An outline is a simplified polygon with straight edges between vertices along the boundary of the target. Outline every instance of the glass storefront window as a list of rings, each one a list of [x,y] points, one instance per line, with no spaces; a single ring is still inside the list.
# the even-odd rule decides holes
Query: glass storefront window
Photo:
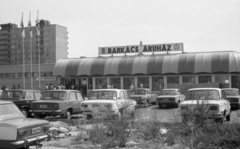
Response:
[[[182,76],[182,83],[195,83],[195,76]]]
[[[164,81],[163,77],[152,77],[152,91],[159,91],[164,88]]]
[[[167,79],[167,83],[179,83],[179,76],[168,76]]]
[[[134,85],[134,77],[124,77],[123,80],[123,89],[130,89],[130,86],[132,82]]]
[[[93,89],[92,83],[93,85],[92,78],[88,78],[88,89]]]
[[[138,84],[137,88],[140,88],[141,83],[143,86],[143,88],[149,88],[149,77],[138,77],[137,80],[137,86]]]
[[[121,87],[121,83],[120,78],[110,78],[110,85],[111,83],[114,87],[115,85],[117,89],[120,89]]]
[[[229,83],[229,75],[215,75],[215,82],[218,83]]]
[[[105,89],[107,88],[107,78],[96,78],[95,81],[95,87],[98,89],[102,88]]]
[[[209,75],[205,76],[198,76],[199,82],[200,83],[212,83],[212,77]]]

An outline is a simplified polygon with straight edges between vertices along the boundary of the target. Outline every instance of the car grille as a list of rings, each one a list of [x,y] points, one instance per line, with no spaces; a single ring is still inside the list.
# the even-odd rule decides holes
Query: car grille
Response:
[[[239,98],[228,98],[229,102],[239,102]]]

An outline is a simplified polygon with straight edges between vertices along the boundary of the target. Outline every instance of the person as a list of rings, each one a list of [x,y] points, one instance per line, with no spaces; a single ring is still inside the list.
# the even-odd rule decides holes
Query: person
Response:
[[[117,89],[117,87],[118,86],[114,85],[114,89]]]
[[[19,83],[17,89],[21,89],[21,87]]]
[[[143,88],[143,84],[140,84],[140,88]]]
[[[44,89],[49,90],[49,86],[50,85],[46,84],[46,88]]]
[[[135,87],[134,87],[133,83],[131,83],[130,88],[131,91],[133,91]]]
[[[15,85],[13,85],[12,89],[16,89]]]
[[[111,88],[111,84],[109,83],[108,82],[107,88],[110,89]]]

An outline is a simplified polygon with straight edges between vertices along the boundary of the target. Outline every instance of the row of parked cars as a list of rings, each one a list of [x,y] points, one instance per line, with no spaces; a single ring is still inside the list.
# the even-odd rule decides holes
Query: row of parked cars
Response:
[[[28,118],[26,117],[33,117],[44,118],[47,116],[59,116],[70,119],[73,114],[81,113],[87,116],[87,118],[91,118],[96,115],[112,115],[120,117],[126,113],[134,114],[136,108],[138,104],[157,104],[160,108],[164,105],[174,105],[178,107],[183,120],[188,118],[191,115],[192,111],[196,111],[199,105],[207,105],[208,115],[209,118],[213,118],[220,121],[226,120],[230,120],[231,107],[235,106],[239,108],[239,94],[237,89],[202,88],[189,89],[185,97],[179,89],[163,89],[160,95],[152,94],[150,90],[141,88],[142,89],[136,89],[134,94],[129,95],[129,94],[126,90],[118,89],[101,89],[93,90],[87,101],[86,101],[78,90],[48,90],[42,93],[37,90],[7,90],[3,92],[0,98],[0,143],[2,148],[27,148],[33,145],[40,146],[40,142],[50,138],[50,136],[47,132],[49,122],[45,120]]]

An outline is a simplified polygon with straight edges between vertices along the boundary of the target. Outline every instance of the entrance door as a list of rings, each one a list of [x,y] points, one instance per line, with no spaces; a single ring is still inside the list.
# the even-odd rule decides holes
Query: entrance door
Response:
[[[237,75],[232,75],[231,78],[232,88],[235,88],[240,89],[240,77]]]
[[[82,95],[85,96],[87,95],[87,78],[82,78]]]

